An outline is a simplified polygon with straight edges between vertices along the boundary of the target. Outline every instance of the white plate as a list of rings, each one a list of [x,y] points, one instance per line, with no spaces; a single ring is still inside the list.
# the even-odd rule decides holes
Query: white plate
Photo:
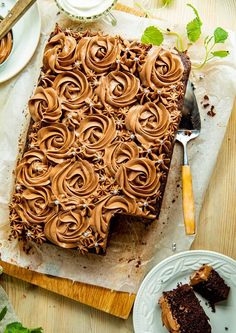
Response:
[[[217,333],[232,332],[236,332],[236,261],[228,257],[215,252],[194,250],[180,253],[167,258],[152,269],[145,278],[141,285],[136,298],[134,307],[133,318],[135,333],[167,333],[168,331],[162,325],[160,308],[157,302],[163,291],[167,291],[176,288],[178,282],[189,283],[189,277],[193,271],[198,269],[203,264],[208,263],[216,269],[225,281],[231,288],[228,300],[217,305],[215,314],[206,305],[204,299],[197,295],[201,301],[201,304],[210,320],[212,328],[212,332]],[[228,330],[224,329],[228,326]]]
[[[40,35],[41,25],[41,21],[37,3],[29,9],[21,19],[17,22],[13,28],[13,49],[9,57],[1,67],[0,65],[0,83],[1,83],[11,78],[19,72],[29,61],[33,55],[38,43]],[[5,17],[8,11],[14,6],[15,2],[14,0],[3,0],[1,4],[6,4],[2,7],[0,3],[0,15]]]

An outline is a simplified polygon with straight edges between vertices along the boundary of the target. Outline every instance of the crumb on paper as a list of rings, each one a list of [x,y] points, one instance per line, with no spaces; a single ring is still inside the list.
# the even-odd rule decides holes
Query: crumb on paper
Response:
[[[213,110],[216,108],[212,105],[210,109],[211,110],[207,112],[207,116],[208,115],[212,117],[214,117],[216,114],[217,113]]]

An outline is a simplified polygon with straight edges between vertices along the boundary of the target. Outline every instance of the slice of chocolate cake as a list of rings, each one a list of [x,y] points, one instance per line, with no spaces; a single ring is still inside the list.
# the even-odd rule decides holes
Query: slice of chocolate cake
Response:
[[[169,332],[174,333],[207,333],[211,332],[211,327],[209,323],[209,319],[206,315],[202,307],[191,286],[184,284],[185,285],[180,285],[175,289],[171,291],[163,292],[163,294],[159,301],[160,306],[162,311],[162,317],[163,325],[167,328]]]
[[[190,279],[190,283],[194,290],[207,299],[210,304],[214,310],[214,305],[219,302],[227,299],[230,289],[226,284],[223,279],[211,266],[207,265],[203,265],[200,269],[193,273]]]

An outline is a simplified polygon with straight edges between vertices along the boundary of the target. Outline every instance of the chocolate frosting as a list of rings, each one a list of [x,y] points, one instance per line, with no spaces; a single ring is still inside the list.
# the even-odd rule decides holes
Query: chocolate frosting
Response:
[[[2,64],[8,57],[11,52],[13,44],[12,32],[11,31],[7,33],[7,35],[0,40],[0,64]],[[1,18],[0,21],[1,23]]]
[[[120,37],[105,36],[88,32],[63,31],[57,26],[44,50],[43,67],[35,93],[28,103],[32,119],[25,151],[16,168],[16,184],[10,208],[11,235],[21,239],[34,241],[40,244],[47,241],[64,248],[77,248],[82,254],[91,251],[98,253],[105,250],[111,217],[117,214],[131,215],[147,219],[154,219],[158,214],[169,167],[175,133],[180,120],[180,112],[178,108],[183,96],[183,66],[179,54],[162,49],[124,40]]]
[[[139,150],[137,145],[133,142],[126,142],[118,141],[111,144],[106,148],[104,156],[104,162],[106,166],[108,175],[112,177],[115,176],[120,166],[124,163],[128,162],[128,161],[139,157]]]
[[[59,120],[62,114],[59,99],[57,93],[53,88],[49,87],[50,88],[37,87],[34,95],[30,100],[28,106],[29,104],[29,110],[32,118],[35,122],[36,121],[55,122]]]
[[[193,273],[190,278],[190,284],[193,286],[197,284],[208,280],[208,278],[213,269],[211,266],[207,265],[203,265],[200,269]]]
[[[138,92],[140,85],[139,81],[133,74],[128,72],[114,71],[115,72],[110,72],[107,76],[103,76],[100,83],[98,88],[97,88],[96,92],[101,99],[104,105],[107,104],[117,108],[122,107],[126,107],[136,102],[136,96]]]
[[[173,316],[169,305],[168,302],[165,297],[162,296],[159,301],[160,307],[161,305],[162,315],[162,320],[163,324],[167,329],[169,332],[174,333],[181,333],[180,326],[177,321]]]
[[[68,129],[65,125],[60,123],[56,123],[56,124],[41,128],[38,132],[38,143],[39,147],[43,152],[49,161],[56,163],[61,163],[66,159],[72,156],[72,148],[75,142],[75,134],[73,130]]]
[[[46,157],[42,151],[38,149],[33,149],[27,152],[26,152],[23,158],[18,165],[16,169],[17,184],[22,185],[26,187],[32,187],[30,186],[38,187],[48,185],[50,182],[50,174],[51,168]]]
[[[48,218],[46,225],[45,223],[44,232],[46,237],[53,243],[61,247],[66,248],[77,248],[81,238],[83,237],[82,235],[86,230],[89,224],[87,217],[83,216],[80,209],[76,209],[72,210],[66,211],[61,211]]]
[[[115,63],[117,55],[119,52],[119,45],[116,37],[98,35],[91,38],[82,38],[78,44],[77,51],[78,58],[82,63],[84,70],[88,74],[92,71],[99,74],[103,74],[107,72],[111,67]]]
[[[66,36],[64,32],[60,32],[53,36],[48,44],[46,45],[44,53],[43,62],[44,67],[51,70],[56,73],[59,73],[65,71],[72,70],[74,64],[77,58],[76,50],[77,46],[76,39],[71,36]]]
[[[140,197],[144,197],[142,198],[148,197],[155,196],[159,190],[160,184],[160,180],[161,174],[157,172],[154,162],[149,159],[145,158],[137,158],[129,161],[121,165],[116,175],[117,182],[120,186],[126,195],[133,198]]]
[[[131,131],[135,133],[137,140],[141,143],[146,147],[148,147],[153,144],[157,143],[159,139],[164,138],[165,134],[169,127],[170,119],[169,113],[165,106],[161,104],[156,104],[149,102],[142,105],[137,105],[132,107],[129,111],[125,120],[125,124],[127,128]]]
[[[184,67],[179,56],[179,55],[171,53],[170,51],[163,49],[159,47],[155,47],[153,46],[150,50],[140,73],[140,77],[144,86],[150,87],[154,89],[157,87],[164,87],[176,83],[180,80],[183,75]]]
[[[73,70],[75,71],[66,72],[59,74],[54,81],[53,86],[57,93],[61,101],[62,107],[63,109],[71,111],[71,110],[75,110],[81,107],[86,100],[87,99],[92,97],[92,89],[88,82],[87,78],[82,72],[78,70]]]
[[[98,174],[94,173],[93,166],[88,161],[84,160],[68,159],[68,160],[58,165],[52,170],[51,175],[52,191],[56,199],[62,204],[63,208],[68,208],[68,204],[75,205],[75,209],[83,198],[93,194],[97,187],[98,183]]]

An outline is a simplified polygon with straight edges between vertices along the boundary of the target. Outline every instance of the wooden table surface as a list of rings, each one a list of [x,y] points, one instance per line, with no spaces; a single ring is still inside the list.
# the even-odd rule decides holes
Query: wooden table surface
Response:
[[[93,309],[79,303],[8,276],[4,275],[1,279],[1,283],[8,294],[11,301],[19,318],[24,324],[32,327],[41,326],[44,328],[44,333],[115,333],[121,332],[124,333],[133,332],[132,319],[132,315],[126,321]],[[236,104],[227,129],[227,131],[211,181],[204,202],[200,218],[201,222],[193,248],[214,250],[236,258],[236,173],[235,169],[236,163]],[[188,2],[193,3],[198,9],[205,24],[213,28],[219,26],[230,29],[236,30],[236,0],[208,0],[204,1],[200,0],[185,1],[181,0],[174,0],[172,6],[168,9],[164,9],[158,12],[158,17],[167,18],[173,22],[187,22],[191,14],[189,10],[185,5]],[[155,6],[159,0],[141,1],[146,4],[150,3]],[[122,3],[127,5],[132,5],[132,1],[127,1],[123,0]]]

